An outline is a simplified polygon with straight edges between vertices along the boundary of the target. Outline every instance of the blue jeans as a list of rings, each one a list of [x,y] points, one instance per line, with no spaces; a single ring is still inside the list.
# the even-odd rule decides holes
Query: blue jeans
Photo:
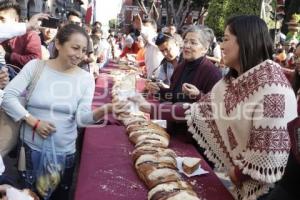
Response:
[[[24,142],[26,161],[26,171],[22,172],[20,172],[21,176],[22,182],[23,187],[27,188],[31,188],[30,189],[38,194],[36,189],[35,186],[37,174],[37,172],[39,165],[41,156],[41,152],[32,149],[27,145]],[[63,175],[59,184],[49,199],[54,200],[58,200],[62,199],[67,200],[69,197],[69,191],[72,184],[74,170],[75,164],[75,153],[73,154],[66,155],[65,163],[65,167],[63,173]]]

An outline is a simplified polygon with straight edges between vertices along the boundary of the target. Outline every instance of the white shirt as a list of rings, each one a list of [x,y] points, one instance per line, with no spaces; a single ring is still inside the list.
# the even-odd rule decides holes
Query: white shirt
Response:
[[[3,23],[5,24],[0,24],[0,42],[2,42],[8,39],[25,34],[26,32],[26,24],[24,23],[18,23],[11,25],[13,24]]]
[[[160,65],[160,64],[164,57],[160,50],[159,49],[155,44],[155,39],[157,35],[157,33],[153,31],[148,27],[146,27],[142,26],[141,30],[141,34],[144,39],[146,40],[145,51],[145,63],[147,71],[147,78],[150,78],[154,70],[158,68]],[[155,76],[157,76],[159,71],[160,70],[156,70],[156,72]]]

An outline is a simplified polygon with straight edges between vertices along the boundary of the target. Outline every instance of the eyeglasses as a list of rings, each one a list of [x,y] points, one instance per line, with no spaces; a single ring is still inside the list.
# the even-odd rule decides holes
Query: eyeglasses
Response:
[[[200,45],[200,43],[194,40],[190,40],[184,39],[183,42],[184,46],[188,45],[196,47],[196,46]]]

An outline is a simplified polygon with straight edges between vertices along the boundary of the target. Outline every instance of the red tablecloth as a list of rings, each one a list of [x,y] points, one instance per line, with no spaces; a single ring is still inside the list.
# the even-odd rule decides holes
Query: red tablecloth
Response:
[[[133,151],[133,145],[129,142],[128,137],[123,126],[111,126],[113,125],[100,128],[87,128],[84,137],[83,151],[82,152],[77,184],[75,195],[75,200],[142,200],[147,199],[147,190],[143,183],[138,177],[134,169],[130,153]],[[207,200],[231,200],[233,199],[231,195],[216,176],[207,164],[202,159],[201,165],[204,169],[209,171],[209,174],[186,179],[190,182],[196,180],[194,188],[200,197]],[[199,154],[191,144],[181,143],[180,138],[172,137],[170,147],[180,156],[192,156],[199,157]]]

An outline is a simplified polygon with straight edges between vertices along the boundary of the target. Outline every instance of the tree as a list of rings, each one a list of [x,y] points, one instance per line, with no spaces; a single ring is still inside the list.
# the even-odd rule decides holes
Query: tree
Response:
[[[161,2],[163,7],[166,8],[167,12],[167,21],[168,23],[172,23],[178,28],[182,27],[185,23],[186,19],[193,9],[194,10],[200,10],[198,18],[202,17],[206,12],[208,7],[208,4],[209,0],[162,0]],[[158,13],[159,8],[156,7],[155,2],[156,1],[135,0],[136,4],[139,6],[143,13],[157,20],[159,19],[159,11]],[[149,9],[147,11],[147,4]]]
[[[191,12],[191,11],[196,10],[200,11],[198,17],[199,20],[207,11],[209,0],[165,0],[166,4],[167,11],[169,19],[168,20],[169,24],[170,22],[172,23],[179,28],[183,26],[186,20],[186,19]]]
[[[261,0],[212,0],[209,6],[208,11],[208,16],[205,22],[208,26],[212,28],[217,36],[222,36],[223,34],[225,21],[229,18],[233,16],[240,15],[260,15]]]
[[[112,29],[116,29],[117,27],[117,19],[112,19],[110,20],[109,21],[109,28]]]
[[[135,0],[136,4],[137,4],[144,14],[152,18],[157,21],[159,17],[159,13],[157,8],[155,4],[155,1],[151,0],[153,1],[137,0]],[[149,10],[148,8],[147,10],[147,5],[149,5],[151,6],[148,6]]]
[[[225,16],[226,9],[229,2],[227,1],[229,0],[212,0],[209,6],[208,11],[208,15],[205,21],[205,24],[214,30],[216,36],[220,36],[223,35],[224,30]]]

